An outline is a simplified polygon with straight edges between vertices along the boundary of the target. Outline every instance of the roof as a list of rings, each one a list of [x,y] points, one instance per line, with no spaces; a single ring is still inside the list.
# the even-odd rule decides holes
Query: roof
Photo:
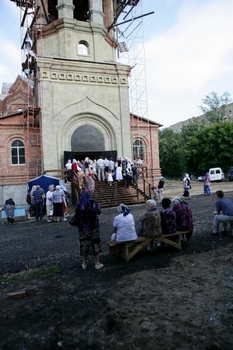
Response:
[[[157,122],[153,121],[148,118],[148,119],[137,115],[132,113],[130,113],[130,116],[136,119],[138,119],[149,123],[150,124],[156,125],[160,127],[164,126],[163,125]]]

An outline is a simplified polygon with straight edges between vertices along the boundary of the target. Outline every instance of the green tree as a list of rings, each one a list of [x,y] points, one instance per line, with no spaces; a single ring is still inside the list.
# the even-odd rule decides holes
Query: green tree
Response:
[[[204,97],[206,98],[202,99],[202,105],[198,107],[200,108],[202,112],[206,117],[207,122],[211,123],[214,122],[218,122],[224,120],[226,117],[226,106],[232,101],[231,96],[228,92],[224,92],[222,96],[219,96],[216,92],[212,92],[208,95]]]
[[[159,131],[159,143],[160,161],[160,165],[162,170],[162,174],[167,177],[174,178],[179,178],[184,170],[185,169],[184,160],[184,156],[183,152],[181,148],[181,135],[168,128]]]
[[[204,174],[210,167],[214,167],[218,166],[222,167],[225,172],[229,170],[229,166],[233,164],[233,156],[232,152],[233,144],[233,124],[228,121],[224,121],[220,122],[216,122],[198,129],[194,132],[192,136],[187,140],[186,145],[184,150],[187,163],[189,167],[194,169],[200,174]]]

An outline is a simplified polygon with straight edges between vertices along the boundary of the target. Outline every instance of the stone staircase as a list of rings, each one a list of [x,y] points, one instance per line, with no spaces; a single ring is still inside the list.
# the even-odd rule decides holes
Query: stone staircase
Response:
[[[143,192],[132,187],[126,188],[124,180],[116,182],[115,180],[112,185],[113,186],[108,185],[107,181],[95,181],[95,191],[92,198],[99,202],[100,202],[102,208],[115,207],[121,203],[123,203],[127,205],[131,205],[136,204],[145,203],[146,197]]]

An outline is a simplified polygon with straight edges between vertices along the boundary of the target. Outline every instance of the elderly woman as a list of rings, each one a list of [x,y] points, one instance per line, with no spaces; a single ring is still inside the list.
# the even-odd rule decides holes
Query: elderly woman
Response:
[[[88,188],[82,191],[81,197],[76,206],[75,212],[77,217],[78,223],[79,237],[80,249],[80,253],[82,260],[82,268],[84,271],[87,267],[88,256],[92,255],[94,259],[95,267],[96,271],[100,269],[104,266],[99,260],[99,253],[102,252],[101,247],[100,235],[99,230],[99,216],[101,213],[101,207],[99,203],[91,198],[91,194]]]
[[[157,209],[156,201],[152,199],[148,199],[146,203],[146,212],[140,216],[140,221],[139,236],[151,237],[155,237],[160,235],[162,234],[161,225],[161,220],[160,215],[157,211],[156,209]]]
[[[163,198],[162,202],[161,202],[163,209],[160,213],[161,217],[161,225],[163,234],[171,234],[176,232],[177,230],[176,218],[176,214],[174,210],[171,207],[170,209],[171,204],[171,200],[168,198]],[[175,237],[174,241],[176,239]]]
[[[12,223],[13,225],[14,221],[14,215],[15,203],[12,198],[10,198],[5,201],[5,203],[4,207],[6,214],[8,223]]]
[[[172,201],[173,205],[173,209],[176,215],[177,232],[178,231],[188,231],[190,232],[185,235],[187,240],[188,241],[189,241],[192,235],[194,227],[192,212],[188,204],[181,197],[177,196],[175,196]]]
[[[113,223],[114,230],[114,234],[112,236],[111,240],[114,240],[118,242],[130,241],[136,239],[137,237],[136,231],[135,228],[135,223],[133,215],[130,213],[130,209],[124,204],[120,204],[117,208],[117,210],[121,213],[115,217]]]

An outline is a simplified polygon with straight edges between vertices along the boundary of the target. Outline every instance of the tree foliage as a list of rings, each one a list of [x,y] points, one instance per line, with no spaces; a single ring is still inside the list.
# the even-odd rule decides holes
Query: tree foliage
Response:
[[[174,178],[180,177],[183,172],[188,172],[197,176],[202,175],[211,167],[215,167],[220,166],[226,173],[231,165],[233,167],[233,123],[225,119],[225,108],[231,99],[229,93],[225,93],[220,97],[214,92],[213,92],[202,100],[204,104],[202,107],[207,119],[203,118],[192,119],[189,123],[183,126],[181,132],[177,133],[171,129],[167,128],[159,132],[160,166],[161,164],[162,173],[166,176]]]
[[[194,173],[199,172],[197,173],[201,174],[205,173],[210,167],[214,167],[218,166],[222,167],[226,172],[231,164],[233,164],[233,153],[232,155],[233,139],[232,137],[233,133],[233,124],[228,121],[224,121],[220,123],[217,122],[204,127],[196,131],[192,136],[186,144],[185,150],[185,154],[187,165]]]
[[[202,105],[200,106],[199,107],[204,115],[206,116],[207,121],[211,123],[216,122],[223,121],[226,117],[226,107],[231,101],[232,100],[230,95],[228,92],[224,92],[222,96],[220,96],[215,92],[211,92],[209,95],[205,96],[205,97],[202,101]]]
[[[184,156],[182,150],[180,149],[181,141],[181,135],[168,128],[166,128],[159,132],[159,139],[160,161],[160,165],[164,176],[169,177],[175,178],[176,177],[180,177],[183,171],[184,163]]]

